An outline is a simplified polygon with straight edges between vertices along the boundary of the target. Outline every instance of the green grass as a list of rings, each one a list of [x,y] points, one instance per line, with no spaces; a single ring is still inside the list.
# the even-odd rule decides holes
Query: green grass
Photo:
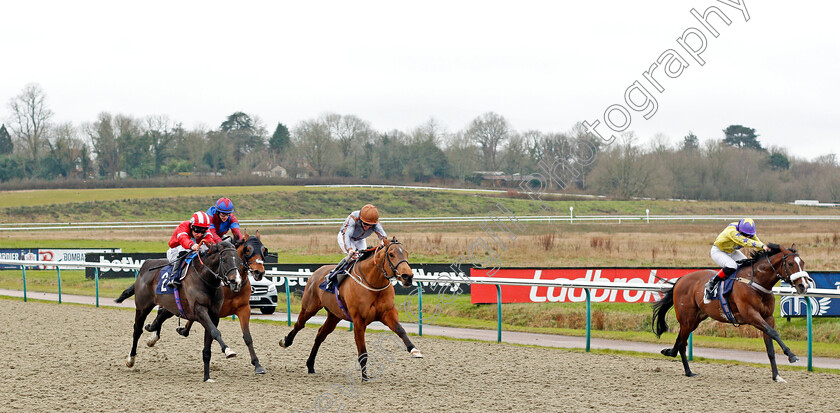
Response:
[[[325,217],[344,218],[349,211],[368,203],[376,204],[384,216],[392,217],[409,216],[486,216],[500,201],[517,215],[566,215],[572,205],[576,215],[643,214],[647,208],[651,214],[798,214],[808,215],[837,213],[834,209],[818,208],[771,203],[692,202],[657,200],[583,200],[559,196],[545,196],[546,211],[537,203],[515,191],[508,193],[477,193],[469,192],[403,189],[313,188],[286,186],[253,186],[243,187],[157,188],[11,191],[1,192],[4,207],[0,209],[0,217],[6,222],[67,222],[181,220],[196,210],[207,210],[221,195],[233,198],[239,218],[292,218]]]

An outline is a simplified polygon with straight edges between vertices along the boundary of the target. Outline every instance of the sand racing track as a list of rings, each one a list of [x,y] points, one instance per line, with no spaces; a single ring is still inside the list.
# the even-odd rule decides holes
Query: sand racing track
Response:
[[[445,412],[456,411],[657,411],[835,411],[840,403],[837,375],[799,371],[781,371],[788,384],[772,383],[769,368],[693,363],[693,370],[702,374],[695,378],[683,377],[681,364],[665,357],[645,358],[423,337],[411,338],[425,355],[425,359],[412,359],[389,340],[380,340],[380,355],[370,349],[381,333],[371,331],[367,333],[373,380],[362,384],[354,368],[356,350],[351,333],[343,329],[332,333],[321,347],[314,376],[306,373],[305,363],[317,328],[306,327],[289,349],[280,348],[277,341],[291,329],[285,325],[251,324],[255,345],[267,375],[254,376],[237,323],[224,319],[220,326],[224,338],[240,355],[234,359],[224,359],[215,343],[210,372],[216,383],[203,383],[201,357],[203,329],[197,325],[188,339],[175,334],[176,320],[170,320],[164,329],[162,338],[153,349],[146,346],[147,332],[140,341],[136,367],[129,369],[123,363],[129,351],[134,311],[116,309],[0,299],[2,350],[0,354],[0,411],[239,411],[243,412],[326,411],[390,412],[399,411]]]

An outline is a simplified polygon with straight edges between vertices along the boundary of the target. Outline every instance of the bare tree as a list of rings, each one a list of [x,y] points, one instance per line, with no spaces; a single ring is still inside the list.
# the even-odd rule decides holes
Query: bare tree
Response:
[[[46,146],[46,131],[53,112],[46,106],[46,95],[39,84],[32,83],[25,86],[20,94],[10,100],[9,104],[12,114],[10,125],[14,135],[23,143],[23,149],[34,161],[39,159],[41,150]]]
[[[332,138],[338,141],[344,158],[346,159],[352,152],[352,144],[357,143],[360,145],[366,142],[372,135],[372,129],[369,123],[353,115],[341,115],[333,113],[328,113],[322,116],[321,120],[327,128],[329,133]]]
[[[120,157],[118,141],[114,130],[113,119],[112,115],[106,112],[102,112],[94,123],[86,125],[86,131],[92,142],[93,150],[96,155],[96,161],[99,167],[100,174],[107,176],[113,179],[119,170],[119,163]]]
[[[497,161],[497,153],[500,145],[504,143],[510,137],[511,131],[507,121],[504,117],[492,112],[488,112],[472,121],[466,132],[467,137],[479,145],[484,155],[485,163],[491,170],[497,170],[499,165]]]
[[[296,127],[292,137],[296,147],[306,162],[321,176],[325,174],[330,164],[331,152],[330,152],[335,144],[325,123],[313,120],[303,122]]]

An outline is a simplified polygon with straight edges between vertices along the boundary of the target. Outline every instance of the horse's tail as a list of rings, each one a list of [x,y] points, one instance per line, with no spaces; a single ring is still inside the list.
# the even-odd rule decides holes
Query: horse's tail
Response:
[[[657,337],[668,330],[668,326],[665,319],[667,312],[673,307],[674,303],[673,286],[664,293],[663,297],[652,305],[653,309],[652,328]]]
[[[115,300],[116,303],[121,303],[126,299],[131,296],[135,294],[135,288],[134,284],[133,284],[128,287],[128,288],[124,290],[120,296],[116,299]]]

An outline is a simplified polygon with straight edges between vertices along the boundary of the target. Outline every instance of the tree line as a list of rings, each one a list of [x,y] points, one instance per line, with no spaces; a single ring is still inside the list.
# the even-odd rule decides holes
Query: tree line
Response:
[[[622,199],[641,197],[744,201],[789,201],[795,199],[840,200],[840,169],[833,153],[811,160],[792,158],[784,147],[763,148],[755,129],[741,125],[728,125],[719,136],[702,139],[690,132],[676,143],[660,133],[644,143],[631,131],[609,145],[587,133],[581,122],[564,132],[516,131],[504,117],[491,111],[477,117],[462,129],[451,133],[433,119],[408,130],[380,131],[358,116],[326,113],[288,128],[282,122],[275,125],[272,134],[260,118],[241,112],[232,113],[214,129],[189,129],[165,115],[140,117],[102,112],[92,121],[79,125],[55,121],[42,87],[31,83],[8,102],[9,115],[0,129],[0,182],[146,179],[185,175],[244,177],[280,169],[291,179],[322,179],[455,185],[491,185],[518,188],[521,180],[532,187],[543,185],[565,192],[603,194]],[[591,156],[583,163],[575,153],[582,147],[590,148]],[[486,180],[488,173],[505,179]]]

